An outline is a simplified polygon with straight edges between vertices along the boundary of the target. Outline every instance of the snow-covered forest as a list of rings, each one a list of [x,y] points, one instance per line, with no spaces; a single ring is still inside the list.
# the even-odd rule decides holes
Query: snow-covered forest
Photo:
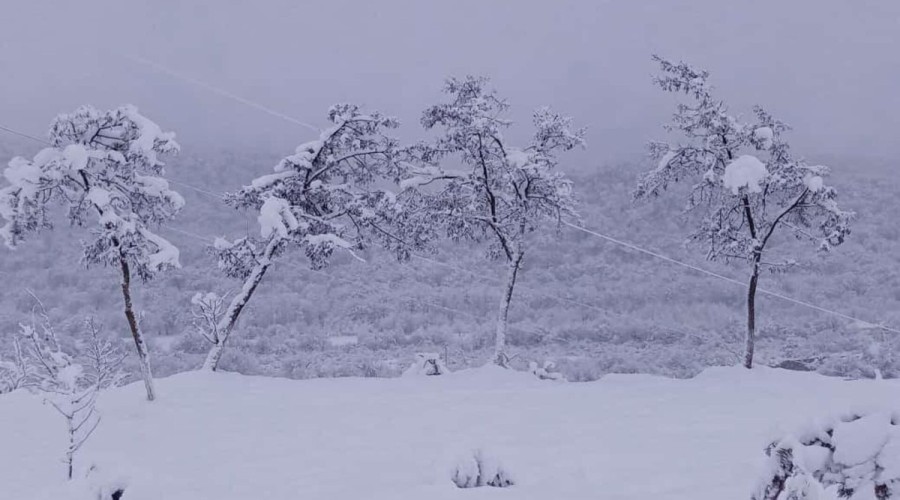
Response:
[[[782,22],[742,7],[744,22],[726,34],[711,28],[700,46],[684,30],[731,22],[737,14],[722,5],[571,6],[571,17],[533,5],[470,5],[484,16],[470,20],[463,5],[404,6],[317,6],[307,11],[273,0],[268,8],[228,5],[202,19],[200,6],[121,6],[3,5],[0,13],[45,20],[53,36],[38,38],[16,26],[0,39],[0,84],[0,189],[0,494],[0,498],[142,499],[351,498],[734,498],[769,500],[900,499],[900,233],[895,134],[900,101],[885,82],[900,83],[900,70],[888,60],[900,45],[900,9],[878,5],[785,6]],[[296,41],[275,29],[246,33],[294,20],[340,40],[286,69],[277,62]],[[834,31],[809,29],[807,36],[833,52],[814,51],[789,22],[841,24],[860,37],[845,44]],[[55,68],[38,64],[76,24],[87,27]],[[133,39],[111,47],[97,26],[133,17]],[[409,22],[432,23],[438,32],[408,32],[412,45],[389,32]],[[308,20],[310,11],[345,23],[343,36]],[[630,45],[615,48],[616,34],[633,28]],[[779,43],[749,48],[758,32]],[[493,13],[515,22],[502,28],[487,21]],[[52,79],[68,70],[71,86]]]

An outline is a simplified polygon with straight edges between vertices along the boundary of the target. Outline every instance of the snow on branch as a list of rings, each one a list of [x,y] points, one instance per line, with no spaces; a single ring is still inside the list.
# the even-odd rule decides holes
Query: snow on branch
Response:
[[[730,113],[726,104],[713,96],[708,73],[685,64],[654,57],[662,72],[653,81],[665,91],[688,94],[690,101],[678,105],[669,130],[678,133],[682,142],[655,142],[650,145],[650,155],[657,165],[641,177],[635,195],[638,200],[661,194],[670,183],[691,182],[691,192],[687,199],[686,212],[697,215],[697,227],[691,239],[707,247],[709,259],[752,258],[770,243],[770,238],[778,229],[801,238],[815,240],[823,250],[840,244],[849,233],[853,213],[840,209],[837,203],[837,191],[826,184],[828,168],[809,165],[793,155],[784,134],[790,129],[759,106],[753,109],[754,121],[744,121]]]
[[[135,107],[130,105],[103,112],[89,106],[82,106],[72,113],[58,115],[49,128],[51,146],[39,152],[30,160],[18,157],[10,161],[3,174],[7,185],[0,187],[0,217],[5,221],[0,233],[8,246],[13,247],[31,233],[51,227],[48,211],[52,205],[62,205],[71,225],[82,226],[94,219],[93,237],[84,244],[83,257],[87,264],[117,265],[123,255],[135,267],[140,277],[147,279],[160,270],[178,266],[178,251],[168,241],[150,231],[149,227],[167,222],[182,209],[185,200],[165,182],[163,156],[177,153],[179,147],[172,132],[163,132],[159,126],[139,113]]]
[[[226,195],[226,201],[233,206],[258,212],[259,236],[250,236],[233,241],[217,239],[212,250],[218,258],[219,266],[227,275],[243,280],[241,288],[231,299],[227,307],[202,299],[194,304],[204,325],[201,332],[213,345],[203,367],[215,371],[225,345],[243,310],[273,263],[288,249],[298,249],[304,252],[313,268],[326,267],[335,251],[342,251],[359,260],[356,252],[375,240],[404,260],[421,243],[415,239],[405,240],[394,230],[399,221],[409,217],[405,194],[400,197],[384,187],[398,184],[412,167],[407,148],[402,148],[388,133],[399,126],[397,121],[378,112],[364,112],[354,104],[338,104],[330,108],[327,115],[331,125],[316,139],[298,146],[294,153],[277,162],[272,173],[256,178],[237,192]]]
[[[422,143],[412,149],[418,168],[411,169],[400,185],[409,188],[433,186],[433,190],[413,194],[420,226],[431,226],[430,237],[445,233],[452,239],[489,240],[491,255],[513,257],[527,232],[535,231],[542,221],[557,219],[565,215],[575,216],[575,201],[570,182],[563,174],[555,170],[558,164],[557,154],[583,145],[585,129],[572,129],[572,120],[545,108],[538,109],[533,116],[534,133],[531,143],[516,148],[505,140],[503,132],[513,124],[504,117],[510,105],[488,86],[487,78],[469,76],[463,79],[449,78],[444,89],[450,101],[429,107],[423,112],[422,123],[426,129],[440,129],[443,133],[431,143]],[[450,171],[439,164],[447,157],[457,157],[462,165]]]
[[[323,266],[336,249],[351,250],[365,245],[371,236],[381,236],[369,226],[374,224],[389,225],[390,212],[396,209],[396,198],[389,192],[377,186],[379,182],[397,182],[409,166],[400,160],[404,150],[386,132],[399,126],[397,121],[378,112],[364,112],[355,104],[338,104],[327,112],[331,124],[317,139],[300,145],[295,152],[277,163],[273,173],[255,179],[239,191],[228,195],[227,200],[234,206],[257,210],[260,227],[260,238],[255,246],[261,247],[270,240],[280,240],[279,252],[290,245],[302,248],[316,268]]]

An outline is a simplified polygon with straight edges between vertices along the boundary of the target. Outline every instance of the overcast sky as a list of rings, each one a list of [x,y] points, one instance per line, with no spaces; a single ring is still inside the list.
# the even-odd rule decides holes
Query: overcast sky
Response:
[[[436,97],[446,75],[485,74],[516,108],[516,118],[525,123],[532,108],[550,104],[589,128],[589,150],[570,158],[573,168],[643,158],[646,141],[665,136],[660,126],[672,113],[674,100],[651,87],[652,52],[708,68],[721,95],[746,115],[757,102],[794,126],[795,150],[811,158],[834,156],[892,160],[900,151],[900,1],[892,0],[696,0],[540,1],[442,0],[438,1],[162,0],[126,1],[0,0],[0,124],[43,135],[52,116],[85,102],[104,107],[131,102],[164,127],[176,131],[185,149],[212,145],[235,149],[249,145],[287,153],[312,136],[310,131],[128,59],[128,55],[150,59],[188,77],[199,79],[294,117],[320,125],[327,106],[336,101],[358,102],[401,117],[410,138],[417,132],[419,111]]]

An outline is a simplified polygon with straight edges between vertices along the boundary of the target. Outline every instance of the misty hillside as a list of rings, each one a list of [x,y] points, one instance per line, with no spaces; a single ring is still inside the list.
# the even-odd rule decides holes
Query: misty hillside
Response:
[[[401,263],[376,249],[365,253],[366,264],[341,254],[323,271],[312,271],[304,255],[291,255],[276,267],[243,317],[222,366],[225,370],[299,378],[339,375],[392,376],[404,369],[415,352],[434,351],[447,356],[452,367],[481,363],[488,355],[503,269],[501,262],[486,260],[484,248],[448,244],[439,252]],[[708,365],[734,365],[742,347],[745,289],[564,227],[536,239],[526,258],[512,311],[510,341],[519,362],[553,360],[571,380],[594,379],[607,372],[647,372],[681,377],[693,375]],[[255,216],[233,210],[210,194],[234,189],[271,169],[278,155],[245,152],[200,154],[187,152],[169,164],[170,178],[210,192],[204,193],[172,184],[188,201],[185,209],[163,234],[179,246],[183,268],[151,282],[136,296],[160,375],[195,368],[201,363],[208,347],[192,326],[190,298],[197,292],[233,292],[241,285],[219,272],[203,238],[234,237],[257,231]],[[808,244],[779,240],[779,247],[797,249],[801,264],[785,273],[763,275],[761,287],[872,322],[900,323],[899,227],[895,219],[900,210],[888,169],[848,162],[832,165],[842,204],[858,214],[847,244],[824,256]],[[0,331],[10,333],[31,314],[34,303],[26,288],[41,298],[60,325],[76,334],[85,315],[94,316],[129,344],[113,271],[90,273],[79,263],[78,231],[66,230],[43,234],[15,250],[1,249],[0,271],[6,284],[0,291]],[[760,361],[769,365],[801,358],[824,373],[870,378],[878,367],[888,376],[900,373],[900,364],[892,357],[898,341],[877,329],[762,295],[760,310]],[[631,194],[644,164],[577,167],[576,186],[584,226],[744,282],[748,272],[744,265],[705,262],[702,248],[684,245],[687,223],[679,213],[685,197],[676,190],[652,203],[633,204]],[[16,143],[17,151],[33,151],[34,146]]]

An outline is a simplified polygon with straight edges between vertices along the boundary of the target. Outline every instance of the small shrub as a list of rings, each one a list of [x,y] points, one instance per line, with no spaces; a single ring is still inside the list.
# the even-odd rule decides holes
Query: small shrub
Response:
[[[448,369],[445,365],[439,354],[435,353],[417,353],[416,358],[412,365],[404,372],[403,376],[421,376],[419,375],[430,376],[443,375],[449,373]]]
[[[451,479],[456,486],[460,488],[491,487],[505,488],[515,484],[514,480],[506,469],[493,457],[486,456],[481,450],[476,450],[472,456],[467,456],[457,464],[452,473]]]

